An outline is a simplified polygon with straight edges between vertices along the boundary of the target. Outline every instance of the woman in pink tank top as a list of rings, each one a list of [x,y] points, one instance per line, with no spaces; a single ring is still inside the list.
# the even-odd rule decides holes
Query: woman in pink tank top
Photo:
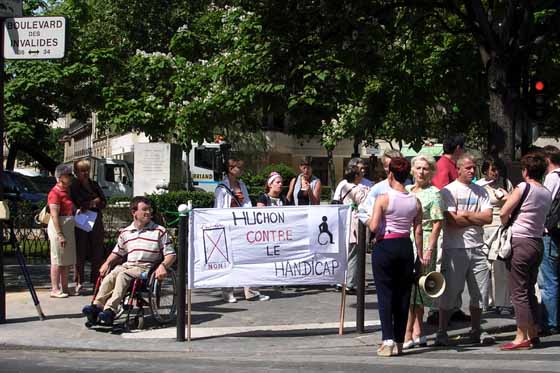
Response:
[[[513,218],[512,226],[512,254],[508,260],[509,268],[509,283],[512,303],[514,307],[517,327],[516,335],[513,341],[500,345],[501,350],[507,351],[532,348],[540,343],[538,335],[538,303],[535,291],[539,267],[544,251],[542,236],[544,232],[545,219],[551,204],[552,194],[540,183],[547,169],[547,163],[544,157],[538,153],[530,153],[522,157],[521,161],[522,175],[525,180],[516,187],[501,209],[500,217],[503,225]],[[511,216],[516,206],[520,206],[517,216]],[[525,193],[525,200],[521,199]]]
[[[422,251],[423,245],[422,222],[422,206],[415,196],[406,191],[404,184],[405,180],[409,177],[411,168],[409,161],[404,158],[393,158],[389,166],[389,173],[387,178],[390,188],[388,193],[377,197],[369,225],[370,230],[376,233],[377,242],[372,252],[372,265],[378,300],[383,342],[377,351],[378,356],[392,356],[401,354],[405,335],[412,286],[414,279],[413,271],[414,263],[414,257],[412,243],[410,237],[410,230],[414,225],[415,241],[418,251],[418,255],[423,265],[427,264]]]

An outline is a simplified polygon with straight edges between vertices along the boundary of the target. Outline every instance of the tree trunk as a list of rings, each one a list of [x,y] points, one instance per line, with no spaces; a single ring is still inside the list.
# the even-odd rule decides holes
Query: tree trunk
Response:
[[[489,113],[490,125],[488,150],[490,154],[498,155],[502,159],[509,165],[515,158],[515,107],[516,101],[519,101],[519,94],[516,90],[515,85],[509,84],[507,75],[505,66],[501,66],[491,62],[488,71],[489,101]]]
[[[360,147],[362,140],[360,137],[361,136],[354,136],[353,151],[352,158],[356,158],[360,157]]]
[[[188,145],[183,144],[181,147],[183,152],[185,152],[186,156],[186,161],[184,173],[185,177],[185,184],[187,191],[194,191],[194,187],[193,184],[191,171],[190,166],[190,150],[192,149],[192,145],[186,146]]]
[[[335,169],[334,165],[333,152],[332,150],[327,150],[328,162],[328,169],[329,185],[331,189],[331,200],[332,200],[336,187]]]
[[[34,159],[44,168],[52,174],[54,174],[55,169],[57,165],[57,162],[36,146],[34,146],[31,144],[18,144],[18,150],[21,150],[25,152]]]
[[[5,169],[13,171],[15,167],[15,163],[17,156],[18,149],[17,144],[11,144],[9,147],[8,155],[6,161],[6,165]]]

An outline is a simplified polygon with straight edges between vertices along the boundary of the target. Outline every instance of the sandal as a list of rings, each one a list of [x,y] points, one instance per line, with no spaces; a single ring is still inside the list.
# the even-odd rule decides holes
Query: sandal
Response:
[[[52,292],[51,290],[50,297],[53,298],[67,298],[69,295],[60,291],[56,292]]]

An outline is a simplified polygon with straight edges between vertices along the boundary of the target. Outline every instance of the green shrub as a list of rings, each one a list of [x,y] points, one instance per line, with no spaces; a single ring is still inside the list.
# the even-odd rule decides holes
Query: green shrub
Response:
[[[207,208],[213,206],[214,193],[193,191],[194,192],[184,191],[176,191],[158,195],[153,194],[146,196],[152,201],[153,207],[159,211],[163,212],[167,211],[175,213],[179,205],[186,204],[191,199],[193,208]]]
[[[114,205],[120,202],[130,202],[131,198],[126,196],[113,196],[108,199],[107,202],[108,205]]]
[[[331,187],[326,185],[322,185],[321,190],[321,200],[324,201],[331,201]]]
[[[271,164],[267,166],[262,170],[258,173],[253,175],[248,173],[242,178],[249,188],[250,187],[260,188],[261,191],[264,190],[264,187],[270,173],[274,171],[279,173],[283,177],[284,185],[288,185],[291,179],[297,176],[297,173],[289,166],[285,164],[279,163],[281,164]]]

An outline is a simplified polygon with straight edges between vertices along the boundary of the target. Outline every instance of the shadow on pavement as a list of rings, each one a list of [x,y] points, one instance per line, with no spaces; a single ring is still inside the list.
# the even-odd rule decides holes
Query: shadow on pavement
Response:
[[[78,313],[76,314],[71,314],[49,315],[44,315],[46,316],[46,320],[67,319],[75,319],[79,318],[84,317],[82,313]],[[15,318],[10,318],[6,320],[6,323],[9,324],[22,323],[26,322],[39,321],[39,317],[37,316],[29,316],[31,317]]]

